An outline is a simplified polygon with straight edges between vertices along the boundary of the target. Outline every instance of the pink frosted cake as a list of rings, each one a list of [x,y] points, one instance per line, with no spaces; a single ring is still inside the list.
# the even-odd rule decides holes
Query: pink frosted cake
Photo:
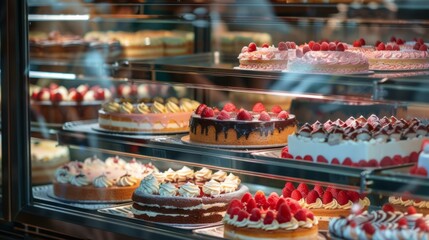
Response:
[[[172,101],[168,101],[165,105],[156,101],[152,104],[138,103],[140,104],[134,104],[127,102],[120,103],[114,102],[107,102],[99,112],[98,122],[100,127],[107,130],[133,132],[169,132],[188,131],[189,119],[193,111],[198,107],[199,103],[195,101],[187,99],[182,99],[176,103]]]
[[[282,70],[286,69],[287,65],[288,55],[288,49],[296,49],[296,44],[293,42],[280,42],[277,47],[269,45],[265,43],[261,47],[257,47],[255,43],[251,42],[248,46],[244,46],[241,52],[238,57],[240,63],[239,67],[243,69],[264,70]]]
[[[395,43],[391,43],[385,44],[381,42],[376,46],[376,50],[364,53],[368,59],[369,63],[369,70],[416,70],[425,69],[429,68],[429,54],[427,50],[427,46],[425,44],[421,45],[417,42],[414,49],[400,50],[400,46]]]
[[[288,66],[287,68],[289,72],[312,73],[331,73],[346,74],[363,73],[368,72],[368,61],[363,54],[355,52],[345,51],[347,44],[339,43],[330,42],[332,43],[323,42],[322,44],[311,42],[309,44],[302,47],[302,54],[297,53],[296,58],[289,58]]]
[[[317,162],[335,164],[340,164],[350,166],[369,167],[373,167],[394,165],[417,161],[418,155],[422,141],[428,132],[428,127],[415,118],[409,121],[401,119],[399,120],[392,116],[391,118],[384,117],[380,119],[376,115],[372,115],[367,119],[361,116],[355,120],[352,116],[344,122],[339,119],[334,122],[329,120],[323,124],[318,121],[312,124],[305,123],[295,135],[290,135],[288,139],[288,147],[285,147],[282,153],[282,157],[300,159]]]

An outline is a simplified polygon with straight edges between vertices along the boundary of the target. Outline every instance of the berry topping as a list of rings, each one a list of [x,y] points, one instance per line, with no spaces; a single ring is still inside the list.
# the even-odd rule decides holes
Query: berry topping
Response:
[[[233,210],[231,209],[238,208],[240,211],[243,207],[243,206],[242,202],[237,199],[233,199],[235,200],[232,200],[228,207],[228,211]]]
[[[338,158],[334,158],[333,160],[332,158],[331,164],[336,165],[340,165],[340,163]]]
[[[289,206],[285,203],[281,205],[280,206],[278,210],[277,216],[277,220],[280,224],[283,223],[290,222],[292,218],[291,210],[290,210]]]
[[[304,54],[310,51],[311,51],[311,49],[309,45],[305,45],[302,49],[303,53]]]
[[[427,228],[426,222],[425,222],[424,218],[420,218],[415,221],[415,226],[416,228],[420,228],[422,230]]]
[[[278,50],[280,51],[284,51],[287,50],[287,47],[285,42],[279,42],[278,46]]]
[[[418,167],[416,173],[416,175],[425,176],[429,175],[428,174],[427,170],[423,167]]]
[[[360,38],[359,41],[361,45],[362,46],[366,45],[366,41],[362,38]]]
[[[317,155],[316,161],[320,163],[328,163],[328,160],[323,156],[319,155],[318,157]]]
[[[257,47],[255,43],[254,42],[250,42],[252,43],[249,43],[248,48],[248,52],[252,52],[257,50]]]
[[[306,215],[306,211],[303,209],[301,209],[297,211],[294,216],[297,221],[306,221],[307,216]]]
[[[325,191],[323,195],[322,203],[325,204],[331,203],[333,199],[333,196],[331,192],[327,191]]]
[[[356,47],[361,47],[362,45],[360,41],[359,40],[355,40],[357,41],[354,41],[353,46]]]
[[[201,114],[202,119],[203,118],[207,118],[214,117],[214,112],[212,108],[208,107],[204,108]]]
[[[389,204],[384,204],[382,208],[383,211],[386,212],[394,212],[395,210],[393,206]]]
[[[292,182],[288,182],[286,183],[284,188],[288,189],[292,191],[295,190],[295,187],[293,183]]]
[[[379,44],[383,42],[380,41],[378,39],[375,43],[375,47],[378,47]]]
[[[312,220],[314,220],[314,215],[311,211],[307,211],[306,217]]]
[[[276,207],[275,209],[278,210],[282,204],[285,204],[286,202],[285,198],[279,198],[277,202]]]
[[[295,214],[299,209],[300,211],[301,207],[298,201],[295,200],[291,198],[287,198],[289,199],[286,199],[286,203],[287,203],[292,213],[293,214]]]
[[[203,104],[200,104],[195,111],[196,114],[201,115],[201,114],[205,107],[206,109],[207,105]]]
[[[313,160],[312,156],[308,155],[305,155],[303,159],[306,161],[313,162]]]
[[[405,43],[403,39],[399,38],[398,38],[396,42],[398,45],[403,45]]]
[[[336,47],[336,51],[345,51],[345,46],[341,43],[339,43]]]
[[[217,119],[220,120],[226,120],[230,119],[230,116],[228,112],[224,110],[223,110],[218,114]]]
[[[246,192],[243,196],[241,200],[241,203],[246,203],[251,199],[253,198],[251,194],[248,192]]]
[[[310,41],[308,44],[309,48],[312,49],[313,49],[313,47],[315,43],[314,41]]]
[[[390,39],[391,42],[396,42],[396,37],[394,36],[393,35]]]
[[[293,190],[287,189],[288,188],[283,188],[282,191],[282,196],[286,198],[290,198]]]
[[[262,46],[262,48],[269,48],[269,44],[268,43],[264,43]]]
[[[393,165],[393,160],[389,157],[387,156],[383,158],[380,162],[380,166],[389,166]]]
[[[237,110],[236,106],[234,104],[230,103],[226,103],[223,108],[223,110],[227,111],[228,112],[233,112]]]
[[[305,196],[303,197],[307,196],[307,195],[309,192],[308,186],[304,183],[300,183],[297,188],[297,190],[301,192],[302,196]],[[298,199],[293,198],[296,200]]]
[[[421,45],[424,44],[424,40],[422,38],[418,38],[417,41],[417,42],[421,44]]]
[[[57,103],[62,101],[63,99],[64,101],[63,96],[60,92],[57,91],[57,92],[52,93],[50,97],[50,99],[52,102],[56,102]]]
[[[265,108],[263,104],[259,102],[255,104],[252,109],[253,112],[259,112],[257,113],[265,111]]]
[[[378,167],[378,161],[374,159],[370,159],[372,160],[369,160],[368,165],[368,167]]]
[[[302,195],[300,191],[298,190],[293,190],[291,194],[291,198],[298,201],[302,198]]]
[[[281,111],[277,116],[277,118],[282,119],[288,119],[289,117],[289,113],[286,111]]]
[[[419,50],[421,45],[423,44],[421,44],[417,42],[416,42],[414,46],[413,47],[414,50]]]
[[[320,46],[322,51],[328,51],[329,49],[329,44],[327,42],[323,42]]]
[[[262,217],[261,214],[260,210],[256,208],[254,208],[253,210],[252,208],[251,214],[249,220],[255,222],[259,221],[261,218]]]
[[[352,162],[351,158],[347,157],[347,159],[346,157],[342,163],[342,165],[348,166],[352,166],[353,162]]]
[[[398,227],[400,228],[409,226],[408,225],[408,223],[406,218],[404,217],[403,217],[397,221]]]
[[[226,212],[230,215],[230,219],[233,219],[234,217],[234,216],[238,215],[241,210],[239,209],[241,208],[236,207],[234,208],[233,208],[228,212]]]
[[[353,228],[355,228],[357,225],[358,224],[354,221],[352,219],[349,223],[349,225]]]
[[[417,212],[414,206],[409,206],[407,209],[408,216],[409,215],[416,214]]]
[[[322,186],[320,185],[315,185],[313,189],[314,190],[319,194],[319,197],[323,196],[324,190]]]
[[[320,51],[321,49],[321,47],[319,43],[315,43],[312,48],[313,51]]]
[[[317,191],[313,190],[309,192],[306,198],[306,200],[307,204],[311,204],[316,202],[316,201],[319,197],[319,195]]]
[[[384,43],[382,42],[378,44],[377,49],[379,51],[385,50],[386,48]]]
[[[278,203],[279,198],[278,194],[274,192],[273,191],[267,199],[267,202],[269,206],[270,209],[276,209],[277,201]]]
[[[251,213],[252,209],[257,208],[257,205],[255,199],[251,198],[247,201],[246,209],[248,213]]]
[[[385,49],[391,51],[393,49],[392,45],[388,44],[390,45],[388,45],[384,48],[387,48]]]
[[[363,226],[362,228],[367,234],[372,235],[375,233],[375,229],[371,223],[370,222],[366,222]]]
[[[271,119],[270,115],[266,112],[264,111],[260,113],[259,120],[262,121],[270,121]]]
[[[247,211],[241,210],[240,210],[238,214],[238,218],[237,221],[239,222],[243,221],[243,220],[248,218],[249,217],[249,213],[245,212]]]
[[[271,111],[276,114],[280,113],[282,110],[282,108],[278,105],[276,105],[272,107]]]
[[[240,110],[239,113],[238,113],[236,118],[238,119],[236,120],[250,121],[252,120],[252,116],[251,115],[248,111],[244,110]]]
[[[360,202],[359,201],[360,197],[359,193],[358,193],[354,191],[347,191],[347,194],[350,200],[354,203]]]
[[[258,207],[263,207],[267,206],[267,202],[264,192],[259,190],[259,191],[256,192],[255,197],[254,197]]]
[[[336,44],[334,42],[330,42],[329,45],[329,51],[336,51]]]
[[[275,217],[274,212],[270,211],[268,211],[265,216],[263,223],[266,225],[268,225],[272,223],[274,221]]]
[[[348,203],[349,199],[349,198],[346,191],[342,191],[342,189],[338,194],[337,198],[337,202],[341,205],[346,205]]]
[[[427,45],[423,44],[422,44],[419,49],[421,51],[427,51],[428,50]]]

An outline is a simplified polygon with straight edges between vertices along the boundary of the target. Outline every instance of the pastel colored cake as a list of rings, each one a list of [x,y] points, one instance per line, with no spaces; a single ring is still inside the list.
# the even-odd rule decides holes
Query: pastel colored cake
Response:
[[[368,59],[369,63],[369,70],[418,70],[425,69],[429,68],[429,54],[427,50],[427,46],[423,45],[417,50],[412,49],[400,50],[400,47],[395,43],[390,43],[386,44],[382,43],[379,43],[375,51],[367,52],[364,53]]]
[[[264,106],[260,103],[255,104],[252,112],[242,109],[238,110],[232,103],[227,103],[224,107],[222,111],[214,110],[204,104],[200,105],[191,117],[190,124],[190,141],[198,143],[222,145],[242,145],[249,146],[281,144],[287,143],[287,137],[291,134],[295,132],[297,122],[294,115],[289,114],[278,106],[273,110],[276,112],[266,112]]]
[[[257,47],[255,43],[251,42],[248,46],[244,46],[241,51],[238,57],[240,63],[239,67],[243,69],[260,70],[282,70],[286,69],[287,65],[288,55],[288,51],[294,51],[296,48],[296,44],[293,42],[279,42],[278,47],[270,46],[266,43],[261,46],[263,47]]]
[[[237,176],[220,171],[213,173],[210,169],[204,168],[196,172],[187,167],[184,167],[177,171],[170,169],[164,172],[156,173],[150,175],[143,179],[138,189],[134,192],[132,210],[135,218],[156,222],[183,224],[191,224],[212,223],[221,221],[227,208],[228,203],[235,198],[241,198],[248,189],[245,185],[240,184],[241,180]]]
[[[141,103],[133,104],[129,102],[118,103],[114,101],[106,102],[98,112],[98,118],[99,126],[104,129],[116,131],[137,132],[160,133],[187,131],[189,124],[189,119],[192,113],[192,111],[196,109],[199,103],[195,101],[187,99],[182,99],[178,102],[168,101],[165,105],[157,101],[150,104]]]
[[[57,169],[55,173],[55,177],[53,185],[54,195],[59,198],[70,201],[124,201],[131,200],[132,193],[138,187],[142,178],[158,169],[150,164],[143,164],[133,159],[129,162],[127,162],[117,156],[111,157],[103,161],[96,157],[88,158],[83,162],[73,161]]]
[[[391,206],[385,205],[382,210],[368,212],[368,211],[353,213],[346,217],[337,218],[330,221],[329,226],[329,233],[335,238],[350,240],[359,239],[387,239],[391,240],[402,239],[411,239],[415,240],[420,239],[428,239],[429,237],[428,229],[429,218],[420,213],[395,211]]]
[[[311,211],[301,207],[298,202],[292,199],[285,199],[279,196],[275,193],[271,193],[267,199],[262,191],[257,191],[254,197],[248,192],[241,199],[234,199],[230,204],[223,220],[224,224],[224,237],[230,239],[298,239],[302,240],[307,239],[318,239],[318,220]]]
[[[316,43],[310,44],[302,46],[302,54],[299,53],[295,58],[289,58],[287,69],[289,72],[310,73],[351,74],[368,72],[368,61],[363,54],[356,52],[345,51],[347,44],[339,43],[330,42],[332,43],[323,42],[322,44]]]
[[[319,185],[315,185],[311,191],[305,183],[300,183],[296,189],[292,182],[287,182],[282,191],[282,196],[285,198],[292,198],[297,201],[302,207],[310,210],[313,212],[319,223],[319,229],[324,230],[328,229],[329,220],[336,217],[348,215],[354,204],[359,205],[359,209],[367,209],[371,203],[368,198],[354,191],[339,190],[333,187],[329,187],[325,189]]]
[[[288,147],[284,148],[281,157],[288,158],[303,159],[309,161],[360,167],[374,167],[395,165],[417,161],[418,155],[422,141],[428,135],[428,126],[424,124],[418,119],[415,118],[411,120],[398,119],[393,116],[389,118],[385,117],[382,118],[372,115],[367,119],[362,116],[356,119],[351,117],[345,121],[339,119],[334,122],[329,120],[323,124],[317,121],[313,124],[305,123],[295,135],[289,136]]]

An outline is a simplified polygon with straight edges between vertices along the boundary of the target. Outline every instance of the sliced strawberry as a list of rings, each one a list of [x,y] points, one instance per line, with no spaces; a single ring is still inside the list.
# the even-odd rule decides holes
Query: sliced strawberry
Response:
[[[345,51],[346,47],[341,43],[339,43],[336,48],[336,51]]]
[[[286,199],[286,203],[287,203],[290,209],[292,214],[294,214],[301,209],[302,209],[298,201],[295,200],[291,198],[287,198],[289,199]]]
[[[407,209],[408,216],[409,215],[416,214],[417,212],[414,206],[409,206]]]
[[[320,46],[321,50],[324,51],[328,51],[329,49],[329,44],[327,42],[323,42]]]
[[[259,113],[265,111],[265,106],[261,103],[259,102],[255,104],[252,109],[253,112],[257,112]]]
[[[329,45],[329,51],[336,51],[336,44],[334,42],[330,42]]]
[[[380,166],[392,166],[393,164],[393,160],[389,157],[387,156],[383,158],[380,162]]]
[[[214,112],[212,108],[208,107],[204,108],[201,114],[202,119],[203,118],[207,118],[214,117]]]
[[[317,184],[317,185],[314,186],[313,190],[315,190],[319,195],[319,197],[323,196],[324,192],[324,190],[322,186]]]
[[[248,52],[252,52],[257,50],[257,47],[255,43],[254,42],[250,42],[252,43],[249,43],[248,48]]]
[[[286,183],[284,188],[288,189],[292,191],[295,190],[295,187],[293,183],[292,182],[288,182]]]
[[[323,156],[319,155],[318,154],[317,159],[316,161],[320,163],[328,163],[328,160]]]
[[[233,210],[230,210],[228,214],[230,215],[230,219],[233,219],[234,217],[234,216],[238,215],[241,210],[239,209],[241,208],[236,207],[234,208],[231,209]]]
[[[227,111],[228,112],[233,112],[237,110],[236,106],[232,103],[226,103],[223,108],[223,110]]]
[[[282,108],[278,105],[276,105],[272,107],[271,111],[276,114],[280,113],[282,110]]]
[[[268,204],[271,209],[276,209],[276,206],[279,199],[280,198],[276,192],[272,192],[267,199]]]
[[[358,192],[352,191],[347,191],[347,194],[350,200],[354,203],[355,203],[359,202],[360,196]]]
[[[383,211],[386,212],[395,212],[395,211],[394,207],[390,204],[384,204],[382,208]]]
[[[284,203],[279,207],[277,215],[276,219],[280,224],[283,223],[290,222],[292,218],[291,210],[290,210],[289,206],[285,203]]]
[[[354,41],[353,46],[356,47],[361,47],[362,46],[360,41],[359,40],[355,40],[357,41]]]
[[[308,195],[309,191],[308,186],[304,183],[300,183],[297,188],[297,190],[301,192],[302,196],[305,197]],[[292,199],[298,200],[300,199],[296,199],[294,198]]]
[[[275,217],[274,212],[270,211],[268,211],[265,216],[263,223],[266,225],[268,225],[272,223],[274,221]]]
[[[301,199],[302,199],[302,194],[299,190],[295,189],[297,190],[293,190],[291,194],[291,198],[298,201]]]
[[[349,198],[346,191],[340,190],[342,191],[339,191],[337,198],[336,196],[337,201],[340,205],[344,205],[348,203],[349,199]]]
[[[265,111],[264,111],[262,112],[261,112],[259,117],[258,120],[263,121],[270,121],[271,119],[270,115]]]
[[[306,213],[307,212],[303,209],[301,209],[294,214],[294,218],[298,221],[302,221],[305,222],[307,218]]]
[[[372,235],[375,233],[375,229],[373,225],[369,222],[366,222],[363,226],[362,228],[367,234]]]
[[[340,163],[338,158],[334,158],[333,160],[332,158],[331,164],[336,165],[340,165]]]
[[[312,50],[311,49],[309,46],[309,45],[305,45],[302,49],[303,53],[304,54]]]
[[[368,167],[378,167],[379,165],[377,160],[373,159],[372,159],[368,161]]]
[[[315,43],[312,48],[313,51],[320,51],[321,49],[321,45],[319,43]]]
[[[251,198],[247,201],[246,208],[247,212],[250,213],[251,213],[252,209],[257,208],[257,205],[255,199]]]
[[[255,208],[253,210],[252,208],[251,214],[249,220],[254,222],[258,222],[261,218],[262,216],[260,210],[261,209]]]
[[[311,190],[308,194],[306,198],[306,203],[309,204],[315,203],[316,201],[319,197],[319,195],[317,191],[313,190]]]
[[[377,46],[377,50],[380,51],[387,49],[386,48],[384,43],[382,42]]]
[[[361,45],[362,46],[366,45],[366,41],[362,38],[360,38],[359,41]]]
[[[288,119],[289,117],[289,113],[288,112],[283,110],[283,111],[280,112],[277,116],[277,118],[282,119]]]
[[[313,162],[313,160],[312,156],[308,155],[305,155],[303,159],[306,161]]]
[[[252,116],[248,111],[244,110],[240,110],[239,113],[238,112],[236,119],[237,117],[237,120],[247,121],[251,121],[252,120]]]
[[[278,45],[278,49],[279,51],[283,51],[287,50],[287,47],[285,42],[279,42]]]
[[[325,204],[331,203],[333,200],[333,196],[331,192],[329,191],[325,191],[323,195],[322,203]]]
[[[285,198],[290,198],[293,190],[291,191],[290,189],[284,188],[282,190],[282,196]]]
[[[241,203],[246,203],[251,199],[253,198],[251,194],[248,192],[246,192],[243,196],[241,200]]]
[[[241,210],[240,210],[238,214],[238,218],[237,221],[239,222],[243,221],[243,220],[248,218],[249,217],[249,213],[245,212],[247,211]]]
[[[353,162],[352,162],[351,158],[347,157],[347,159],[346,157],[342,163],[342,165],[347,166],[352,166]]]
[[[205,107],[206,109],[207,105],[205,104],[200,104],[195,111],[196,114],[201,115],[201,114]]]
[[[278,210],[282,204],[285,204],[286,202],[285,198],[279,198],[277,202],[275,210]]]
[[[263,45],[262,43],[262,48],[269,48],[269,44],[268,43],[264,43]]]
[[[422,44],[419,49],[421,51],[427,51],[428,50],[427,45],[423,44]]]
[[[427,176],[428,174],[427,170],[423,167],[418,167],[420,168],[417,168],[416,174],[422,176]]]

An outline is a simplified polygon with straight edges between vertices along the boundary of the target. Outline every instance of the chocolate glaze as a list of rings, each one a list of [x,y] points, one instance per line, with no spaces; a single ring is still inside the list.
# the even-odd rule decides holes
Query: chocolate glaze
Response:
[[[229,137],[227,133],[229,129],[234,129],[237,134],[237,139],[243,136],[247,139],[252,132],[259,132],[261,136],[267,136],[270,134],[272,135],[276,129],[280,133],[288,127],[292,127],[297,125],[297,121],[294,115],[289,115],[289,118],[286,120],[272,119],[269,121],[241,121],[233,119],[227,120],[220,120],[213,118],[202,118],[194,113],[190,120],[190,131],[196,135],[197,127],[199,124],[201,127],[200,135],[208,135],[208,130],[210,126],[214,126],[216,133],[216,142],[218,139],[218,134],[223,133],[225,138]]]

